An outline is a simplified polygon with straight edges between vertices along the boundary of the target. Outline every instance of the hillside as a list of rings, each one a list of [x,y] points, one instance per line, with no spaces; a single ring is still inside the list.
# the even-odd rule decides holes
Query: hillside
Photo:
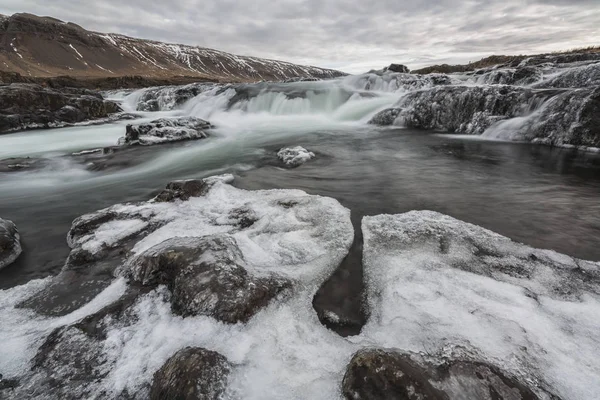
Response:
[[[345,74],[337,71],[253,57],[239,56],[212,49],[133,38],[117,34],[106,34],[89,31],[73,23],[67,23],[51,17],[40,17],[29,14],[15,14],[11,16],[0,16],[0,71],[17,73],[25,77],[37,78],[67,76],[79,79],[108,78],[135,76],[157,80],[169,80],[175,78],[186,81],[210,80],[231,82],[276,81],[294,78],[329,78]]]

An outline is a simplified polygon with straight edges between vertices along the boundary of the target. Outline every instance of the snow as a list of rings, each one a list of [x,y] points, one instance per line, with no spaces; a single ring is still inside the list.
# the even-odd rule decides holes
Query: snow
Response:
[[[69,47],[76,52],[76,54],[80,57],[78,58],[83,59],[83,57],[79,51],[71,44],[69,44]]]
[[[465,346],[515,374],[536,378],[549,384],[562,398],[583,399],[600,398],[600,361],[597,356],[600,340],[600,311],[599,282],[600,264],[578,260],[549,251],[533,249],[481,228],[435,212],[414,211],[405,214],[364,217],[362,224],[364,239],[364,263],[371,316],[361,335],[362,339],[382,346],[435,354],[448,347]],[[580,270],[585,270],[587,278],[581,278]]]
[[[128,219],[124,220],[111,221],[103,224],[90,235],[83,236],[73,244],[79,246],[83,249],[92,253],[96,253],[104,247],[110,247],[122,240],[142,230],[148,225],[145,221],[138,219]]]
[[[278,151],[277,155],[279,159],[289,166],[298,166],[305,163],[315,157],[315,154],[311,152],[300,146],[288,148],[283,148]]]

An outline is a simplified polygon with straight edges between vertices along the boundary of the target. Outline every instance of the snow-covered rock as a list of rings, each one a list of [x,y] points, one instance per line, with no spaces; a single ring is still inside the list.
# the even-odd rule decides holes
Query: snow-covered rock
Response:
[[[493,364],[507,371],[511,376],[522,377],[541,389],[564,399],[587,399],[600,397],[600,361],[596,355],[600,339],[600,264],[576,259],[548,250],[534,249],[487,230],[435,212],[413,211],[404,214],[364,217],[362,224],[364,239],[364,262],[370,318],[361,333],[367,343],[374,343],[383,348],[393,348],[426,353],[434,357],[455,359],[466,353],[473,359]]]
[[[315,154],[300,146],[291,147],[285,148],[280,149],[277,154],[278,158],[288,167],[297,167],[305,163],[315,157]]]
[[[187,140],[201,139],[208,137],[207,130],[213,126],[210,123],[202,119],[194,117],[183,117],[174,119],[161,118],[147,123],[136,125],[126,125],[126,136],[119,139],[119,144],[124,145],[150,145]]]
[[[22,251],[19,233],[15,224],[11,221],[0,218],[0,270],[5,267],[13,263],[18,258]]]

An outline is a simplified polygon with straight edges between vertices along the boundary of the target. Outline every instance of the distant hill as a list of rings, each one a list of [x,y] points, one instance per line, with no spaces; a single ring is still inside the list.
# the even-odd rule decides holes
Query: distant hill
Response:
[[[134,76],[161,82],[175,79],[181,81],[206,80],[231,82],[276,81],[294,78],[330,78],[346,74],[338,71],[253,57],[239,56],[212,49],[133,38],[117,34],[106,34],[89,31],[73,23],[67,23],[51,17],[40,17],[30,14],[15,14],[11,16],[0,16],[0,72],[4,72],[3,76],[12,76],[6,73],[17,73],[27,78],[66,76],[85,79],[112,78]]]
[[[493,55],[471,63],[460,65],[451,65],[447,64],[435,65],[411,71],[412,73],[419,74],[444,73],[467,72],[498,65],[511,65],[516,67],[519,63],[526,59],[533,59],[533,64],[541,64],[551,58],[563,63],[570,62],[595,60],[600,58],[600,46],[595,46],[586,48],[569,50],[568,51],[542,54],[538,55],[521,55],[515,56],[497,55]]]

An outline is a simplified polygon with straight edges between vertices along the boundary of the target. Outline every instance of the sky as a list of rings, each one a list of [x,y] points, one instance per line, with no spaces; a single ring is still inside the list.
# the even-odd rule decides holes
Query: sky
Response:
[[[411,69],[439,63],[466,63],[493,54],[532,54],[600,44],[600,0],[276,0],[153,0],[1,0],[0,14],[8,15],[19,12],[27,12],[43,16],[50,16],[78,24],[89,30],[124,34],[129,36],[212,48],[238,54],[270,58],[340,70],[350,73],[359,73],[397,63],[405,64]]]

